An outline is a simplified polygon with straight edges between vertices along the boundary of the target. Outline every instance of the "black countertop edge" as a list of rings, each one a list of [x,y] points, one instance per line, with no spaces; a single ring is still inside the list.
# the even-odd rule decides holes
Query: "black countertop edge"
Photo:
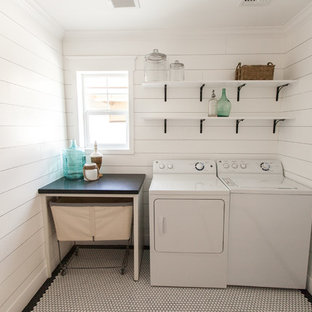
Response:
[[[83,190],[51,190],[39,189],[38,192],[40,194],[121,194],[119,195],[126,194],[139,194],[139,191],[118,191],[114,190],[110,191],[107,190],[103,191],[99,190],[97,191],[91,190],[93,191]]]
[[[82,179],[73,180],[69,180],[63,177],[52,182],[38,189],[38,194],[91,194],[98,195],[102,194],[123,195],[130,194],[135,195],[139,194],[143,186],[146,174],[106,174],[98,180],[90,182],[87,182]]]

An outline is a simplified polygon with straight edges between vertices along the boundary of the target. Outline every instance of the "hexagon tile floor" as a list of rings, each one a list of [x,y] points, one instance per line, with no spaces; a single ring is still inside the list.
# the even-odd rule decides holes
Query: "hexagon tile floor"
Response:
[[[141,270],[140,281],[134,282],[132,278],[132,254],[130,254],[129,264],[124,276],[121,276],[118,269],[111,269],[69,270],[65,276],[58,275],[32,311],[35,312],[89,312],[112,311],[116,312],[155,311],[178,311],[235,312],[312,312],[312,305],[299,290],[274,289],[245,287],[229,287],[225,289],[184,288],[162,287],[151,287],[149,283],[149,253],[145,250]],[[115,249],[80,249],[78,257],[74,256],[70,266],[79,266],[90,265],[94,266],[105,265],[113,265],[122,259],[123,251]]]

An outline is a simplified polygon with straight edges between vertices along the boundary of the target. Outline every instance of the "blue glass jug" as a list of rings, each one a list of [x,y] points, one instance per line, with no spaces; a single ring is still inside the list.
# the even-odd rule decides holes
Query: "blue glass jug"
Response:
[[[64,150],[63,153],[63,173],[65,178],[73,180],[74,179],[79,179],[83,177],[83,167],[86,162],[86,156],[84,152],[77,147],[76,142],[75,140],[71,140],[71,143],[69,148]]]

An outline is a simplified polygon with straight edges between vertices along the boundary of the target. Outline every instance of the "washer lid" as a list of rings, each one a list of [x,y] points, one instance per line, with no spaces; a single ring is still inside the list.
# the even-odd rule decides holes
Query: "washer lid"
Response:
[[[229,175],[220,176],[220,178],[227,187],[233,192],[241,193],[242,192],[247,193],[258,192],[262,192],[283,193],[312,194],[312,189],[280,175],[273,175],[245,174]]]
[[[209,175],[183,174],[154,174],[152,182],[149,190],[150,192],[163,193],[169,194],[170,193],[179,193],[179,192],[188,194],[192,193],[196,194],[203,193],[218,193],[227,194],[228,190],[225,186],[219,179],[214,176]]]

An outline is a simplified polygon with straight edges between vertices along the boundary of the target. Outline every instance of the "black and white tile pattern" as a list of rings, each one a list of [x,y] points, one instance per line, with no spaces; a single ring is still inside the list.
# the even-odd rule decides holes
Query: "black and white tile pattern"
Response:
[[[165,311],[243,312],[312,312],[312,306],[299,290],[276,289],[243,287],[229,287],[225,289],[187,288],[159,287],[151,287],[149,283],[149,253],[145,251],[142,265],[140,279],[137,283],[133,281],[132,262],[132,254],[130,254],[129,264],[125,274],[121,275],[118,269],[69,270],[65,276],[57,276],[52,284],[33,310],[35,312],[86,312],[107,311],[120,312]],[[74,256],[70,266],[101,266],[106,265],[113,266],[120,265],[124,251],[113,249],[80,249],[78,258]]]

